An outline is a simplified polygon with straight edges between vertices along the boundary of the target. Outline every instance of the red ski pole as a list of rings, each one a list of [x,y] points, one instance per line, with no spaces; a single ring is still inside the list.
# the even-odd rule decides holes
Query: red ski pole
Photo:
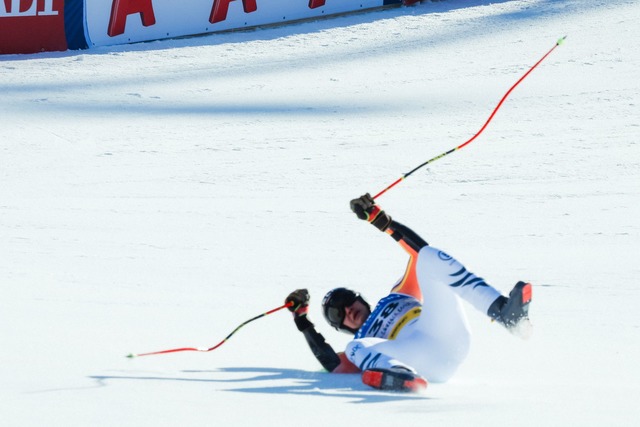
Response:
[[[517,81],[511,87],[504,95],[480,130],[472,137],[464,143],[441,154],[421,164],[409,172],[405,174],[383,190],[374,196],[373,199],[376,199],[418,170],[423,167],[453,152],[461,149],[476,139],[485,129],[491,121],[506,99],[511,93],[535,68],[553,52],[557,47],[563,43],[567,36],[564,36],[558,40],[554,46],[540,59]]]
[[[246,321],[241,324],[236,328],[226,337],[220,342],[214,346],[209,348],[205,348],[187,347],[164,350],[152,352],[135,354],[135,353],[128,354],[126,357],[131,358],[153,355],[164,354],[187,351],[208,352],[215,350],[219,347],[224,343],[241,328],[247,324],[253,321],[292,305],[293,305],[293,301],[261,314],[250,319]]]

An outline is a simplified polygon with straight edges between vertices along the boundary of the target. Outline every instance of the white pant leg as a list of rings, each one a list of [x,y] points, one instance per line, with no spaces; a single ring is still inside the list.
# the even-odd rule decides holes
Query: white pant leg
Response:
[[[405,327],[394,341],[377,338],[363,338],[351,341],[347,346],[346,353],[350,361],[363,370],[371,368],[390,368],[396,366],[403,366],[414,370],[431,382],[445,382],[451,378],[468,354],[469,344],[469,335],[467,331],[446,339],[432,337],[416,327],[417,323]]]
[[[424,247],[419,253],[417,269],[418,278],[423,294],[442,286],[447,287],[482,313],[486,315],[490,305],[502,294],[488,284],[484,280],[466,269],[462,264],[452,257],[439,249],[431,247]]]
[[[432,247],[425,247],[420,251],[417,267],[418,279],[424,300],[421,315],[412,323],[404,327],[395,340],[386,340],[378,338],[364,338],[352,341],[347,348],[347,357],[355,364],[363,369],[374,367],[387,368],[396,365],[409,366],[432,382],[444,382],[451,378],[468,353],[470,344],[470,334],[466,317],[459,296],[467,300],[476,308],[485,312],[489,306],[500,294],[481,279],[469,272],[457,261],[448,255]]]

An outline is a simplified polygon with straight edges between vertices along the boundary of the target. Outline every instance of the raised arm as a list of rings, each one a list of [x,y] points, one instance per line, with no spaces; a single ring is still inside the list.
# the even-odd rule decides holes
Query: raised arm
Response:
[[[408,227],[396,221],[392,220],[385,232],[397,241],[412,257],[417,255],[417,254],[423,247],[428,246],[428,243],[424,240],[416,233]]]
[[[395,221],[383,210],[377,205],[371,196],[368,193],[350,202],[351,210],[361,219],[367,221],[380,230],[388,234],[392,237],[413,257],[417,256],[417,253],[424,247],[429,244],[412,230],[404,225]]]
[[[394,220],[383,210],[377,205],[371,196],[368,193],[360,197],[351,201],[350,204],[351,209],[360,219],[368,221],[378,229],[386,233],[399,243],[404,250],[409,254],[410,258],[404,276],[392,290],[392,292],[401,293],[413,296],[420,301],[422,301],[422,295],[418,283],[416,273],[416,266],[418,254],[423,247],[428,246],[428,243],[412,230],[406,226]]]

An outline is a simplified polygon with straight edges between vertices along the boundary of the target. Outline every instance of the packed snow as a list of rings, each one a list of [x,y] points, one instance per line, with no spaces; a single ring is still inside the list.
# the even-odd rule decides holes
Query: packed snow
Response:
[[[253,425],[257,426],[398,425],[451,426],[636,426],[640,417],[640,261],[640,2],[629,0],[570,0],[476,1],[448,0],[264,29],[81,51],[0,57],[0,413],[3,425],[28,426]],[[453,256],[505,294],[520,279],[535,284],[531,314],[535,332],[529,341],[520,340],[466,305],[474,336],[470,356],[450,382],[430,385],[422,395],[379,392],[361,384],[359,376],[323,373],[285,309],[247,324],[213,353],[188,352],[128,359],[124,355],[186,346],[213,347],[244,321],[281,305],[289,291],[304,287],[312,293],[311,319],[337,351],[350,339],[323,322],[319,304],[326,290],[343,285],[358,289],[372,302],[385,295],[404,271],[407,255],[388,237],[355,218],[348,208],[349,200],[366,192],[375,194],[420,163],[464,142],[478,131],[505,92],[564,35],[568,37],[509,97],[482,135],[470,145],[425,167],[377,200],[389,214]]]

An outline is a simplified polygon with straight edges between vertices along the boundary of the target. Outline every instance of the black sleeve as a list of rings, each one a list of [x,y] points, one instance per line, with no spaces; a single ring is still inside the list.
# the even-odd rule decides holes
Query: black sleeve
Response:
[[[417,253],[422,248],[429,245],[428,243],[412,230],[404,225],[392,220],[389,226],[388,230],[392,231],[390,234],[397,242],[402,241],[404,242]]]
[[[339,357],[332,347],[327,343],[322,335],[316,331],[312,322],[305,316],[304,316],[294,318],[298,330],[302,332],[311,350],[316,358],[327,371],[332,372],[341,362]]]

